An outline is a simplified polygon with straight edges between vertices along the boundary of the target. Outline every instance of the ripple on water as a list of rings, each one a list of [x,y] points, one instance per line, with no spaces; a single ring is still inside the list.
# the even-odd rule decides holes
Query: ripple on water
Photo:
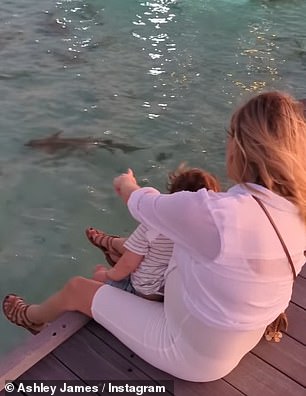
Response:
[[[91,225],[102,228],[110,232],[127,234],[136,225],[112,190],[112,178],[131,166],[143,185],[155,185],[165,191],[166,174],[182,161],[211,170],[225,181],[224,160],[225,142],[224,129],[233,108],[242,98],[265,89],[283,89],[305,98],[306,37],[305,26],[306,2],[299,0],[278,2],[242,0],[154,1],[114,0],[110,2],[67,0],[55,2],[48,0],[22,2],[14,0],[0,4],[0,75],[2,98],[0,108],[0,208],[1,212],[0,243],[1,293],[16,292],[26,296],[33,301],[42,299],[61,286],[68,277],[75,274],[90,275],[91,267],[103,258],[86,240],[83,229]],[[45,137],[58,130],[64,130],[64,136],[94,136],[107,138],[146,148],[132,153],[123,153],[119,150],[62,151],[51,155],[23,146],[28,140]],[[0,318],[0,353],[9,350],[25,336],[22,330],[10,326]]]

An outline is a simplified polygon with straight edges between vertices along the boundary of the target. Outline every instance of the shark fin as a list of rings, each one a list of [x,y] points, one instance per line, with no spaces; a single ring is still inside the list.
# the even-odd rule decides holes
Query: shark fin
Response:
[[[59,131],[53,134],[49,137],[46,139],[51,140],[58,138],[63,132],[64,131]]]

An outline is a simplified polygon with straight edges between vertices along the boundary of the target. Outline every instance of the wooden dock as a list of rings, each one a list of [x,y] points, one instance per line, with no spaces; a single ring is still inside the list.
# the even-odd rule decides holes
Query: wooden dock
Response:
[[[6,395],[3,389],[6,380],[78,380],[80,384],[86,384],[92,380],[145,380],[158,382],[164,380],[174,380],[174,396],[306,396],[306,266],[305,264],[302,273],[297,277],[291,302],[287,312],[289,320],[289,328],[280,343],[270,343],[263,339],[251,352],[244,357],[238,366],[228,375],[220,380],[207,383],[194,383],[177,379],[151,366],[137,356],[106,330],[94,322],[79,314],[69,313],[60,318],[37,336],[30,336],[28,342],[6,357],[0,364],[0,396]],[[32,394],[24,391],[24,395]]]

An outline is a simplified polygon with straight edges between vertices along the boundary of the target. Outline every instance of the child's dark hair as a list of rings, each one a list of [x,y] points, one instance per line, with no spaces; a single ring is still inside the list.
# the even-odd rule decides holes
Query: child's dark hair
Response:
[[[178,168],[172,172],[168,173],[168,179],[167,188],[170,193],[186,190],[184,191],[188,191],[195,192],[202,188],[205,188],[217,192],[221,191],[220,185],[216,177],[205,171],[199,168],[193,168],[187,167],[185,163],[183,163],[178,166]]]

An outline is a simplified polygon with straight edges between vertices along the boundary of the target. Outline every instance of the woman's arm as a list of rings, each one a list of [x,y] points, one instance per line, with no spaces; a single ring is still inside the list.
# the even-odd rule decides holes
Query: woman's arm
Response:
[[[196,192],[183,191],[171,194],[162,194],[157,190],[150,187],[140,188],[137,183],[132,171],[129,169],[127,173],[120,176],[114,179],[114,186],[116,191],[127,204],[130,212],[135,219],[148,227],[156,230],[174,242],[198,254],[211,258],[215,257],[220,252],[221,242],[219,232],[216,226],[214,218],[212,214],[211,206],[218,195],[217,193],[209,192],[205,189],[200,190]]]

